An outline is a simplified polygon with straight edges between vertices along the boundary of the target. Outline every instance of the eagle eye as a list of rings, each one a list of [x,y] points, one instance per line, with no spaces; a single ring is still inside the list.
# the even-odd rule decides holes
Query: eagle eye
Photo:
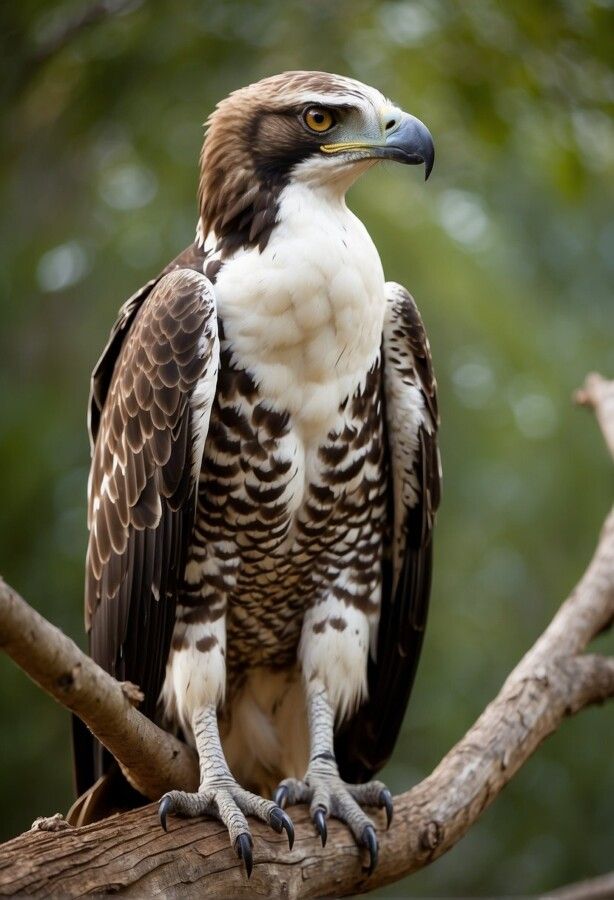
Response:
[[[335,119],[332,113],[325,108],[313,106],[306,109],[303,114],[303,120],[308,129],[317,133],[323,133],[331,129],[335,123]]]

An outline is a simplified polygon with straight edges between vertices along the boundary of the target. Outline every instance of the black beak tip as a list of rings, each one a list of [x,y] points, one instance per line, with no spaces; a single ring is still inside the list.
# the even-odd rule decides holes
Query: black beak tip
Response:
[[[428,129],[424,128],[422,147],[422,155],[425,168],[425,181],[427,181],[433,169],[435,158],[435,149],[432,137]]]
[[[424,160],[425,170],[425,182],[427,181],[432,171],[434,163],[434,151],[429,157]]]
[[[427,127],[419,120],[409,114],[405,114],[400,124],[390,136],[386,143],[391,159],[408,164],[424,164],[425,170],[425,181],[429,178],[434,165],[435,153],[433,138]]]

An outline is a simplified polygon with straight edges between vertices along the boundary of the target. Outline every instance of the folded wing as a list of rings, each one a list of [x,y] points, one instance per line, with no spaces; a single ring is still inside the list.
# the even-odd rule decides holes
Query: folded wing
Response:
[[[420,315],[411,295],[400,285],[390,282],[386,286],[388,306],[383,338],[383,401],[389,475],[389,533],[384,555],[381,611],[375,653],[369,664],[368,680],[369,698],[352,719],[340,729],[337,739],[337,756],[343,778],[350,781],[366,781],[382,768],[392,753],[407,707],[419,659],[426,623],[431,582],[432,534],[435,513],[439,503],[441,477],[437,435],[438,423],[437,396],[429,346]]]
[[[88,524],[90,532],[86,564],[85,608],[91,656],[117,679],[135,682],[145,695],[141,710],[153,718],[162,683],[173,630],[177,591],[182,578],[194,517],[196,491],[210,411],[216,388],[219,348],[213,288],[207,278],[192,269],[177,268],[147,288],[124,306],[107,350],[95,372],[107,374],[94,380],[91,410],[92,461],[88,491]],[[75,733],[77,787],[80,794],[103,773],[106,759],[93,740],[89,748],[77,726]],[[112,369],[107,365],[109,352],[117,356]]]

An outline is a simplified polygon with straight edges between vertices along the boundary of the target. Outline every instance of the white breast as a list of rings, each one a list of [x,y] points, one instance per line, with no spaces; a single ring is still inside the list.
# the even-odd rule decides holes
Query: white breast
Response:
[[[264,398],[279,410],[288,410],[307,444],[321,441],[333,425],[340,403],[357,389],[379,354],[385,309],[384,278],[380,258],[364,226],[348,209],[343,198],[294,183],[282,192],[277,226],[262,254],[256,249],[241,251],[223,265],[216,282],[215,292],[226,336],[239,364],[250,370]]]

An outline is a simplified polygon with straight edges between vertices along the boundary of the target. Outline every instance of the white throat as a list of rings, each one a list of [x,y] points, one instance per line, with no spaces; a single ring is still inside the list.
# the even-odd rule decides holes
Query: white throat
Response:
[[[341,402],[356,391],[379,355],[385,305],[383,272],[378,253],[364,226],[345,205],[343,184],[315,182],[319,172],[304,173],[305,177],[288,185],[280,195],[278,222],[265,249],[241,250],[223,264],[214,288],[227,340],[238,364],[247,367],[260,388],[263,398],[278,410],[288,410],[306,438],[323,439],[333,425]]]

